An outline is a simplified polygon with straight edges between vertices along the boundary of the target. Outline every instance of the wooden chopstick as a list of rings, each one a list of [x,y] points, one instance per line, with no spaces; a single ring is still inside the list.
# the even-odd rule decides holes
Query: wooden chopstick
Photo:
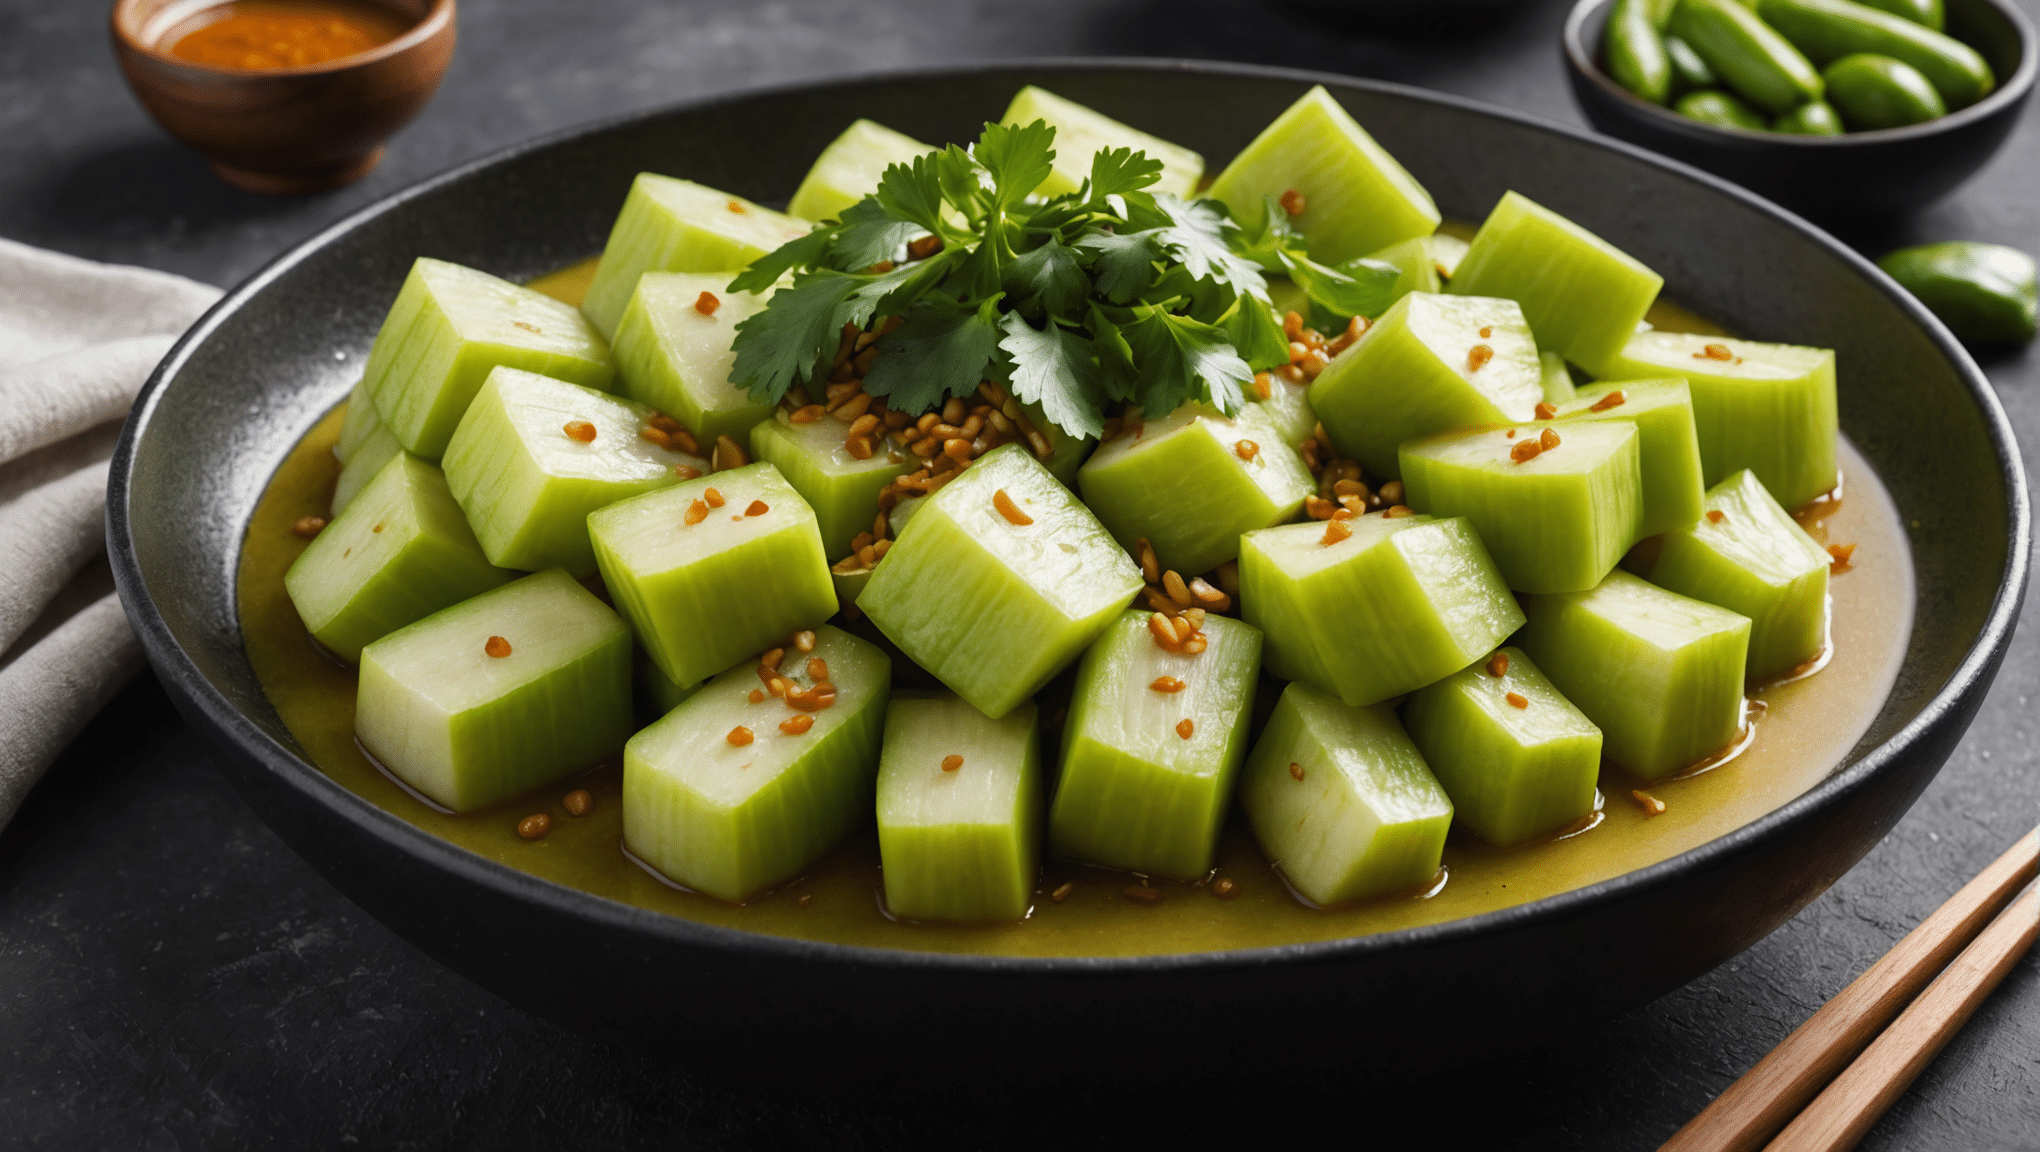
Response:
[[[2040,936],[2040,889],[2030,888],[1957,957],[1894,1022],[1767,1146],[1767,1152],[1840,1152],[1853,1147],[1934,1058]]]
[[[2035,828],[1973,879],[1670,1138],[1659,1152],[1754,1152],[1820,1093],[1991,921],[2040,870],[2040,828]]]

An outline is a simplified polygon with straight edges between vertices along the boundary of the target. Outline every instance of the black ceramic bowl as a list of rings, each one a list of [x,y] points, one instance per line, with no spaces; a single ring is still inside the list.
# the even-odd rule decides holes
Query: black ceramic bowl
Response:
[[[717,99],[580,128],[461,168],[377,204],[304,243],[237,288],[185,336],[146,385],[122,438],[109,489],[110,546],[122,596],[159,674],[194,724],[217,736],[225,769],[251,806],[334,884],[417,946],[508,999],[574,1026],[690,1051],[787,1059],[802,1050],[880,1068],[901,1057],[1026,1065],[1074,1053],[1179,1069],[1209,1053],[1284,1062],[1329,1045],[1345,1070],[1488,1054],[1652,999],[1760,940],[1848,869],[1892,827],[1956,745],[1998,666],[2025,586],[2030,526],[2023,472],[2009,427],[1984,377],[1942,326],[1874,267],[1798,220],[1726,183],[1617,144],[1446,96],[1289,71],[1206,65],[1096,61],[1019,63],[817,84]],[[1848,764],[1801,799],[1701,849],[1581,891],[1460,922],[1332,942],[1224,953],[1100,959],[1005,958],[879,951],[721,930],[606,901],[507,869],[435,838],[355,797],[306,761],[264,697],[245,656],[235,608],[236,558],[256,500],[296,440],[343,397],[411,260],[426,254],[525,279],[597,253],[633,174],[651,167],[766,201],[789,194],[811,158],[852,117],[867,116],[929,141],[967,140],[1023,83],[1036,83],[1225,160],[1310,84],[1323,82],[1426,184],[1449,215],[1478,219],[1511,187],[1578,220],[1663,273],[1672,297],[1753,337],[1835,346],[1842,360],[1841,422],[1909,517],[1920,595],[1904,672]]]
[[[1578,0],[1561,33],[1571,91],[1589,122],[1602,132],[1715,173],[1818,221],[1835,223],[1884,218],[1919,208],[1964,183],[1996,153],[2015,127],[2036,80],[2035,28],[2012,0],[1946,0],[1947,31],[1980,51],[1996,74],[2000,86],[1981,102],[1936,120],[1904,128],[1853,133],[1838,137],[1797,136],[1716,127],[1691,120],[1624,90],[1600,68],[1602,31],[1614,0]]]

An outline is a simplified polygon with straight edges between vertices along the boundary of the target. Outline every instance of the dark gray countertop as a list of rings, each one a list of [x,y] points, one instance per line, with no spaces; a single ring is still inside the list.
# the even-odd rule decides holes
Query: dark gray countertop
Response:
[[[1069,1091],[965,1108],[934,1086],[859,1097],[697,1058],[677,1067],[587,1041],[492,998],[398,940],[323,882],[250,813],[213,768],[208,749],[145,675],[63,756],[0,843],[0,1144],[34,1147],[442,1147],[877,1145],[917,1138],[969,1144],[1217,1132],[1237,1124],[1266,1138],[1315,1112],[1253,1092],[1187,1085],[1188,1069],[1087,1069]],[[974,58],[1060,54],[1170,55],[1295,65],[1437,87],[1576,125],[1555,45],[1564,4],[1550,0],[1469,42],[1406,46],[1326,32],[1251,3],[1210,0],[869,0],[703,3],[698,0],[467,0],[461,48],[439,96],[367,181],[326,197],[273,202],[231,191],[145,120],[111,64],[104,0],[0,0],[0,235],[99,259],[145,264],[228,286],[316,228],[409,182],[520,139],[596,117],[741,87]],[[1776,934],[1709,975],[1639,1011],[1553,1039],[1547,1052],[1389,1085],[1356,1085],[1327,1116],[1359,1136],[1412,1126],[1447,1144],[1614,1149],[1654,1146],[2038,819],[2040,798],[2030,697],[2040,693],[2040,634],[2029,618],[1966,742],[1897,830],[1849,875]],[[1868,1148],[2040,1148],[2040,954],[2030,955],[1865,1142]],[[1967,189],[1902,226],[1850,237],[1871,255],[1911,239],[1976,238],[2040,250],[2040,115],[2030,111],[2009,148]],[[2040,431],[2040,356],[2029,349],[1985,361],[2025,441]],[[1076,1103],[1107,1118],[1071,1127]]]

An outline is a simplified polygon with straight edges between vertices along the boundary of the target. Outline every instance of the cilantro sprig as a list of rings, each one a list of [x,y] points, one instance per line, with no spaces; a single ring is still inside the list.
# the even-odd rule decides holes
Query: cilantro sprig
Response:
[[[988,123],[973,148],[947,147],[888,168],[877,190],[831,221],[759,259],[730,283],[730,291],[774,291],[763,308],[738,325],[732,378],[758,400],[778,401],[797,383],[813,383],[825,373],[845,324],[869,329],[876,319],[898,315],[902,323],[880,338],[863,389],[915,414],[995,379],[1074,437],[1099,435],[1107,408],[1133,402],[1150,418],[1197,399],[1229,414],[1239,411],[1254,373],[1289,362],[1288,343],[1270,303],[1266,273],[1288,275],[1328,314],[1375,315],[1389,303],[1398,270],[1378,261],[1357,261],[1335,268],[1314,263],[1282,210],[1271,203],[1262,222],[1244,229],[1214,200],[1187,201],[1150,189],[1163,171],[1160,161],[1124,147],[1095,153],[1088,178],[1075,192],[1040,199],[1031,195],[1050,172],[1056,130],[1039,120],[1022,127]],[[911,259],[909,244],[930,236],[941,240],[939,251]]]

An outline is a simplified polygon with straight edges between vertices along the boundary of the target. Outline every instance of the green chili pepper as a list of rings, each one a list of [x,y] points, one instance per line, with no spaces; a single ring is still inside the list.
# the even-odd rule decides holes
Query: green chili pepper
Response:
[[[1938,32],[1945,31],[1945,14],[1942,0],[1860,0],[1868,6],[1900,17]]]
[[[1734,92],[1774,114],[1783,114],[1806,102],[1823,98],[1824,84],[1817,70],[1797,48],[1737,0],[1679,0],[1668,26],[1670,32],[1688,43]]]
[[[2011,247],[1977,242],[1943,242],[1905,248],[1889,253],[1877,264],[1914,295],[1962,340],[2024,342],[2034,339],[2036,325],[2036,262],[2031,255]]]
[[[1823,70],[1829,100],[1852,127],[1862,130],[1902,127],[1946,116],[1947,110],[1933,84],[1915,68],[1891,57],[1861,53],[1840,58]]]
[[[1675,92],[1680,93],[1701,89],[1720,87],[1721,80],[1689,44],[1675,36],[1666,36],[1664,40],[1666,52],[1672,71],[1672,85]]]
[[[1675,112],[1690,119],[1720,127],[1731,127],[1759,131],[1766,131],[1766,123],[1760,114],[1734,96],[1722,91],[1709,89],[1690,93],[1678,100],[1674,107]]]
[[[1672,74],[1663,39],[1652,22],[1648,0],[1616,0],[1610,13],[1603,37],[1603,51],[1609,74],[1627,90],[1653,103],[1665,104],[1669,101]]]
[[[1872,53],[1902,60],[1926,76],[1952,110],[1975,103],[1995,88],[1994,73],[1981,55],[1967,45],[1930,28],[1851,0],[1759,0],[1759,15],[1814,61],[1824,65],[1856,53]]]
[[[1772,131],[1787,134],[1822,136],[1839,136],[1844,134],[1845,130],[1841,117],[1832,105],[1823,101],[1815,101],[1804,105],[1775,120],[1771,125]]]

